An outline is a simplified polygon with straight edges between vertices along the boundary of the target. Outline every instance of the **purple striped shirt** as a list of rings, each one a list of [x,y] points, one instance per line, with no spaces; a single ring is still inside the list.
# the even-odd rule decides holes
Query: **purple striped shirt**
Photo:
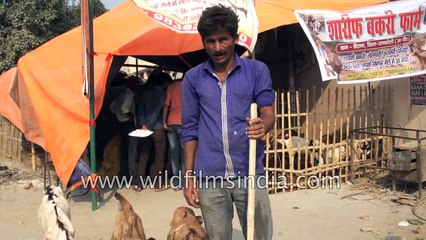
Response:
[[[212,176],[235,177],[248,175],[249,139],[245,132],[247,125],[245,119],[250,116],[250,104],[255,101],[259,107],[272,105],[275,99],[275,95],[272,86],[269,70],[265,64],[259,61],[240,58],[236,55],[236,60],[234,66],[222,84],[215,74],[210,60],[203,63],[188,71],[185,76],[182,86],[182,127],[181,138],[184,143],[196,139],[198,143],[194,166],[197,175],[201,174],[205,177]],[[256,174],[261,175],[264,171],[263,165],[264,145],[262,141],[258,139],[257,144]]]

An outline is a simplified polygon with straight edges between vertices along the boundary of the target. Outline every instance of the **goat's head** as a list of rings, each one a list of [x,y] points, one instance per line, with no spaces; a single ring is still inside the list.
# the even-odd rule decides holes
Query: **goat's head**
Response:
[[[203,220],[201,216],[196,216],[194,211],[190,208],[186,207],[180,207],[176,209],[174,213],[173,218],[171,225],[177,224],[186,219],[191,218],[195,218],[197,222],[201,225],[203,222]]]

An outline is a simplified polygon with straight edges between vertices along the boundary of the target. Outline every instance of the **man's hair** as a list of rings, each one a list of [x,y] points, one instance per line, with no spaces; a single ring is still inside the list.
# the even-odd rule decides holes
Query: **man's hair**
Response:
[[[166,83],[173,81],[170,75],[164,72],[159,72],[161,73],[152,74],[148,77],[147,82],[146,81],[147,86],[161,86],[165,84]]]
[[[213,34],[219,30],[224,30],[228,32],[232,37],[237,37],[238,25],[239,19],[235,12],[230,8],[224,6],[220,4],[219,5],[207,8],[203,11],[198,23],[197,29],[203,39]]]
[[[138,84],[139,82],[139,78],[136,76],[132,75],[128,77],[124,80],[126,85],[129,86],[133,86]]]

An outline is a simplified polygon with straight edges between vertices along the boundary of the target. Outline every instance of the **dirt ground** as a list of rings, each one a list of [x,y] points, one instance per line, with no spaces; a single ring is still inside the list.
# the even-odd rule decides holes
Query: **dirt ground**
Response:
[[[412,212],[413,206],[401,204],[392,200],[400,196],[412,198],[412,194],[402,193],[407,190],[407,185],[394,194],[388,188],[381,188],[364,179],[352,184],[346,183],[342,185],[340,189],[314,189],[279,193],[270,195],[274,225],[274,239],[325,239],[329,240],[352,239],[426,239],[426,225],[417,225],[399,226],[400,221],[419,222],[418,214],[421,218],[426,218],[426,203],[415,208],[416,216]],[[74,191],[70,201],[72,220],[76,232],[75,239],[92,240],[110,239],[118,206],[117,202],[113,195],[117,190],[128,199],[142,219],[147,236],[153,237],[158,240],[166,239],[172,214],[177,207],[186,205],[181,191],[166,190],[162,192],[158,192],[148,189],[138,193],[128,189],[103,189],[104,201],[92,212],[91,194],[80,196],[81,190]],[[14,239],[19,240],[42,239],[42,231],[37,216],[38,209],[43,192],[43,177],[41,169],[33,172],[27,167],[9,160],[0,159],[0,166],[7,166],[13,175],[0,171],[0,231],[2,235],[0,239]],[[241,229],[237,217],[234,221],[234,240],[243,240]],[[410,205],[415,201],[405,199]],[[199,210],[194,211],[200,215]],[[26,189],[31,182],[31,187]]]

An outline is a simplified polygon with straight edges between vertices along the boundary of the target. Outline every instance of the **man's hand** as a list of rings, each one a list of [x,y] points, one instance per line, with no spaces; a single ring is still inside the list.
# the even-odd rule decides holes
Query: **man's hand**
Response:
[[[167,130],[168,128],[168,126],[166,122],[163,123],[163,128]]]
[[[264,124],[262,118],[258,117],[253,119],[251,119],[247,117],[246,120],[247,124],[248,122],[248,126],[246,129],[246,133],[250,139],[261,139],[266,133]]]
[[[184,196],[188,205],[189,205],[195,208],[199,208],[200,206],[198,194],[198,189],[196,188],[194,179],[191,177],[186,177],[185,179]]]
[[[129,119],[128,120],[128,121],[133,122],[134,120],[134,115],[130,112],[129,112],[125,115],[127,115]]]
[[[260,139],[266,135],[273,127],[275,122],[275,117],[274,110],[272,105],[267,105],[269,106],[264,106],[260,108],[259,109],[259,117],[252,119],[248,118],[247,116],[246,121],[248,124],[248,126],[246,130],[246,133],[250,139]]]

